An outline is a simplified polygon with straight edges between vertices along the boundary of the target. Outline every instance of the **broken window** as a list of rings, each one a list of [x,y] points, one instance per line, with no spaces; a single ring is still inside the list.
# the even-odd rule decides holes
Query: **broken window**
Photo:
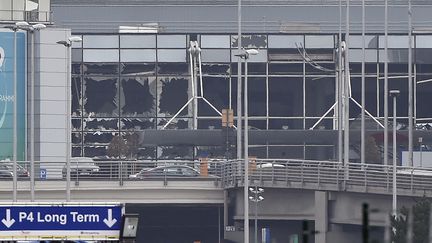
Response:
[[[224,109],[228,108],[229,102],[229,78],[219,77],[203,77],[203,86],[204,96],[208,102],[220,112]],[[202,99],[198,99],[198,106],[199,116],[219,116],[219,114],[206,102]]]
[[[228,75],[230,71],[230,65],[228,64],[202,64],[202,71],[203,75],[210,74],[215,74]]]
[[[105,157],[107,154],[107,146],[84,146],[84,156],[87,157]]]
[[[158,81],[157,88],[158,96],[158,106],[159,110],[158,113],[158,117],[167,117],[172,116],[178,112],[188,100],[188,87],[189,79],[185,77],[161,77]],[[188,115],[188,109],[186,108],[179,114],[182,116]]]
[[[84,118],[83,120],[84,126],[84,130],[91,131],[107,131],[118,130],[119,128],[118,123],[118,119],[116,118]]]
[[[159,147],[158,148],[158,159],[192,159],[193,157],[193,147],[191,146],[161,146]]]
[[[122,118],[121,121],[121,129],[124,130],[140,130],[151,129],[155,129],[155,119],[135,118]]]
[[[138,116],[155,117],[156,107],[155,105],[156,101],[156,85],[155,78],[143,77],[131,77],[129,78],[123,78],[121,81],[121,94],[120,92],[121,112],[122,116]]]
[[[174,118],[166,127],[166,129],[191,129],[192,123],[192,118]],[[169,119],[167,118],[158,118],[157,121],[157,128],[160,129],[168,123]]]
[[[157,73],[161,75],[171,75],[169,74],[178,75],[189,75],[189,64],[187,63],[160,63],[159,61],[157,68]]]
[[[118,116],[119,112],[118,105],[118,78],[104,78],[102,77],[98,78],[94,77],[91,78],[89,77],[84,79],[84,92],[85,94],[83,103],[86,114],[94,114],[94,116]]]
[[[86,75],[116,75],[119,73],[118,68],[119,67],[118,63],[84,63],[83,66],[83,73]]]
[[[73,76],[75,77],[72,77],[71,89],[72,99],[71,110],[72,108],[72,116],[79,116],[81,115],[82,107],[81,94],[82,96],[82,84],[81,79],[78,75],[78,77]]]
[[[265,35],[243,35],[242,38],[242,47],[248,49],[259,49],[266,48],[267,46],[267,36]],[[238,36],[234,35],[232,35],[231,38],[231,45],[234,49],[235,48],[238,46]]]
[[[154,76],[156,72],[156,68],[154,63],[121,63],[120,66],[120,74],[123,76],[137,76],[139,75],[144,76],[142,75],[149,76]]]

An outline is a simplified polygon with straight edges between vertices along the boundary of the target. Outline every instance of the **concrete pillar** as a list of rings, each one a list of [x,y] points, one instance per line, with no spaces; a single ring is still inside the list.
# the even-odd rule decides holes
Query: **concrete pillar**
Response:
[[[326,192],[320,191],[316,191],[315,194],[315,231],[319,231],[315,234],[315,243],[325,243],[327,242],[328,220],[328,193]]]

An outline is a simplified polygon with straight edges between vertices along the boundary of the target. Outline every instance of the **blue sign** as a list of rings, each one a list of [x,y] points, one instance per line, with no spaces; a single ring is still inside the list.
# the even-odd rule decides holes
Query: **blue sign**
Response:
[[[40,179],[46,179],[47,177],[47,170],[46,169],[42,169],[41,167],[40,172]]]
[[[102,206],[99,205],[95,206],[90,205],[88,206],[70,205],[55,204],[57,205],[29,206],[20,205],[0,206],[0,233],[0,240],[8,239],[12,237],[16,239],[24,236],[28,239],[37,239],[51,237],[71,240],[78,239],[100,239],[98,240],[118,238],[121,225],[122,213],[122,208],[120,205]]]

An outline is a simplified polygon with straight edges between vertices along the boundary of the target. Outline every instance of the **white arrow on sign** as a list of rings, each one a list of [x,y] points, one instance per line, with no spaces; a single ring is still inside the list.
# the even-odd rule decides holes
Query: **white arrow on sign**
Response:
[[[9,228],[14,224],[15,220],[13,219],[11,219],[10,210],[11,209],[6,209],[6,219],[2,219],[2,223],[8,228]]]
[[[108,219],[105,219],[103,220],[106,225],[110,228],[117,222],[117,220],[112,218],[112,209],[108,209]]]

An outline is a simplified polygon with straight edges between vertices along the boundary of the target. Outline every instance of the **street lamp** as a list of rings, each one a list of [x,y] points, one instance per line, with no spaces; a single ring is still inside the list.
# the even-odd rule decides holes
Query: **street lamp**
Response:
[[[244,242],[249,243],[249,204],[247,199],[248,197],[248,191],[249,183],[248,179],[249,177],[248,172],[249,166],[248,168],[249,163],[248,148],[248,129],[249,131],[248,122],[248,62],[247,62],[251,55],[256,55],[260,52],[255,49],[249,49],[242,51],[244,52],[234,55],[239,57],[244,60],[245,66],[245,72],[244,95],[244,120],[245,118],[244,127],[244,185]],[[240,73],[237,75],[241,75]],[[241,114],[238,115],[241,116]]]
[[[392,143],[393,149],[393,184],[392,203],[393,215],[396,216],[397,214],[397,197],[396,170],[396,152],[397,154],[396,147],[397,146],[396,139],[396,128],[397,126],[396,121],[397,113],[396,109],[397,105],[396,100],[397,96],[399,96],[400,92],[399,90],[391,90],[390,89],[389,94],[393,99],[393,145]]]
[[[46,28],[46,25],[40,23],[31,25],[26,22],[18,22],[16,25],[18,29],[24,30],[30,33],[31,39],[31,50],[30,67],[31,71],[30,78],[30,181],[31,201],[34,201],[35,197],[34,192],[34,181],[35,169],[34,165],[35,161],[34,154],[34,137],[35,121],[34,116],[35,104],[34,106],[35,100],[35,94],[34,90],[35,84],[35,74],[34,69],[35,65],[35,53],[34,42],[35,44],[34,35],[34,31],[39,31]]]
[[[255,188],[249,188],[249,190],[253,195],[254,196],[249,196],[249,200],[250,200],[253,202],[255,202],[255,219],[254,236],[255,236],[254,241],[256,243],[258,243],[258,226],[257,221],[258,221],[257,217],[258,211],[258,202],[264,200],[264,197],[260,195],[260,194],[264,192],[264,189],[259,187],[255,186]]]
[[[70,126],[71,121],[70,108],[71,110],[70,103],[70,80],[71,72],[70,74],[71,58],[71,47],[74,42],[80,42],[82,41],[81,37],[76,36],[72,36],[65,40],[58,41],[55,43],[65,46],[67,50],[67,59],[66,82],[65,88],[66,96],[66,126],[65,130],[66,144],[66,201],[70,201],[70,174],[71,170],[70,165],[70,130],[71,124]]]

